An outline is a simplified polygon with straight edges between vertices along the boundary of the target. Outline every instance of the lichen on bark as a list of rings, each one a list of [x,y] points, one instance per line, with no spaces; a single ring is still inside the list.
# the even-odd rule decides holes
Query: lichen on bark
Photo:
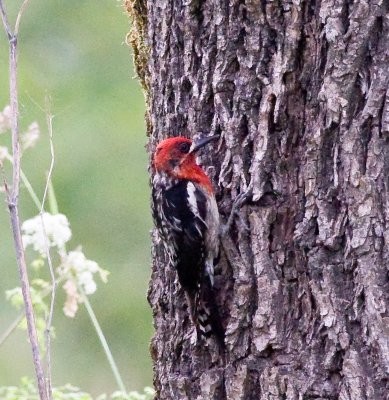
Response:
[[[143,89],[147,97],[148,89],[148,85],[147,81],[148,71],[147,65],[149,56],[149,50],[147,42],[147,6],[145,0],[124,0],[124,5],[127,12],[130,17],[131,23],[131,27],[129,33],[127,34],[126,41],[133,49],[134,65],[135,71],[140,80]]]

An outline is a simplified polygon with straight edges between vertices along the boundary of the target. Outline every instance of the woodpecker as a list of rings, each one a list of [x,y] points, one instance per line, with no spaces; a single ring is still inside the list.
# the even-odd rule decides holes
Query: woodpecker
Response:
[[[193,142],[189,139],[182,137],[169,138],[159,143],[154,154],[153,161],[154,177],[152,181],[152,199],[153,217],[158,233],[164,244],[170,262],[177,272],[179,282],[184,290],[187,300],[190,317],[195,326],[198,338],[202,336],[208,338],[214,334],[219,342],[224,343],[224,334],[214,296],[214,268],[219,256],[219,214],[211,182],[208,176],[196,162],[196,155],[198,151],[210,142],[217,139],[220,135],[214,135]]]

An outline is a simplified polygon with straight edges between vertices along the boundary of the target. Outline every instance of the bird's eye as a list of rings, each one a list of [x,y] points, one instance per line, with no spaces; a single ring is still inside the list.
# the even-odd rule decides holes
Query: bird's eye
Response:
[[[188,153],[190,149],[190,147],[189,143],[185,142],[179,144],[179,148],[180,152],[184,153]]]

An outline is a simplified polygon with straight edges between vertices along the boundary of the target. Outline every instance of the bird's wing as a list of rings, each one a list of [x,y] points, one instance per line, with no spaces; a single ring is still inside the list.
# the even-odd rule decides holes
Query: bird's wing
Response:
[[[187,181],[182,181],[165,192],[163,206],[163,212],[166,220],[169,225],[166,230],[171,232],[171,242],[175,247],[175,262],[181,285],[187,290],[192,291],[196,291],[200,280],[204,270],[205,254],[206,250],[204,240],[207,227],[205,222],[207,210],[207,199],[203,192],[191,182]]]

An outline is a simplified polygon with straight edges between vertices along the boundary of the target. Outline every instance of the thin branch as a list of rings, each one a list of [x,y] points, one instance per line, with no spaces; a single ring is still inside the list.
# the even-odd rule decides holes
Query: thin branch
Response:
[[[40,356],[39,343],[37,334],[30,288],[26,263],[24,253],[20,228],[20,222],[18,212],[18,204],[11,201],[8,193],[8,206],[11,216],[11,222],[18,266],[21,283],[22,292],[25,306],[25,311],[29,337],[33,355],[33,359],[38,385],[39,393],[41,400],[47,400],[46,384]]]
[[[51,361],[51,330],[54,311],[55,297],[57,286],[55,275],[55,273],[52,262],[48,240],[43,218],[45,205],[47,196],[51,182],[51,179],[55,161],[55,157],[53,141],[53,131],[52,126],[53,116],[50,111],[50,101],[49,97],[46,97],[46,117],[49,135],[51,156],[51,162],[46,182],[43,198],[41,204],[40,215],[44,236],[45,246],[45,250],[49,267],[52,285],[50,307],[48,316],[46,320],[45,338],[46,350],[46,374],[48,395],[49,399],[52,399],[52,384]]]
[[[28,333],[32,350],[33,360],[38,386],[39,395],[41,400],[48,400],[45,377],[40,356],[39,344],[36,327],[27,268],[24,251],[20,226],[20,222],[18,205],[20,186],[20,161],[19,130],[19,110],[17,84],[17,32],[12,32],[2,0],[0,0],[0,12],[2,16],[3,24],[9,40],[9,70],[11,119],[13,170],[12,189],[11,191],[6,188],[8,209],[9,209],[17,262],[20,278],[27,323]],[[19,12],[19,21],[17,27],[19,29],[20,17],[28,3],[25,0],[23,7]]]
[[[13,35],[9,42],[10,74],[10,95],[11,117],[12,144],[13,162],[13,172],[12,189],[10,201],[12,203],[18,204],[20,185],[20,155],[19,132],[19,110],[17,84],[17,37]]]
[[[50,304],[49,313],[46,319],[46,324],[44,336],[45,340],[45,346],[46,370],[46,374],[47,394],[49,399],[52,399],[52,385],[51,362],[51,330],[54,311],[55,297],[57,287],[54,270],[50,253],[50,249],[46,230],[43,217],[44,213],[44,203],[42,203],[42,209],[40,213],[43,235],[44,237],[45,251],[49,267],[50,274],[52,286],[51,289],[51,297]]]
[[[55,162],[55,157],[53,141],[53,133],[52,122],[54,117],[50,112],[50,98],[46,96],[46,119],[49,135],[50,147],[51,157],[51,161],[49,170],[47,178],[43,197],[41,205],[41,213],[43,213],[46,200],[51,180],[53,170]]]
[[[17,36],[18,36],[20,23],[21,19],[22,16],[27,7],[30,0],[24,0],[24,1],[18,13],[15,25],[14,31],[14,35]]]
[[[6,12],[2,0],[0,0],[0,12],[1,14],[4,27],[5,30],[9,40],[11,40],[12,36],[13,36],[10,25],[8,21],[7,13]]]
[[[0,340],[0,348],[6,340],[14,331],[19,325],[22,321],[25,315],[24,311],[23,313],[22,311],[8,327],[5,332],[1,335]]]

